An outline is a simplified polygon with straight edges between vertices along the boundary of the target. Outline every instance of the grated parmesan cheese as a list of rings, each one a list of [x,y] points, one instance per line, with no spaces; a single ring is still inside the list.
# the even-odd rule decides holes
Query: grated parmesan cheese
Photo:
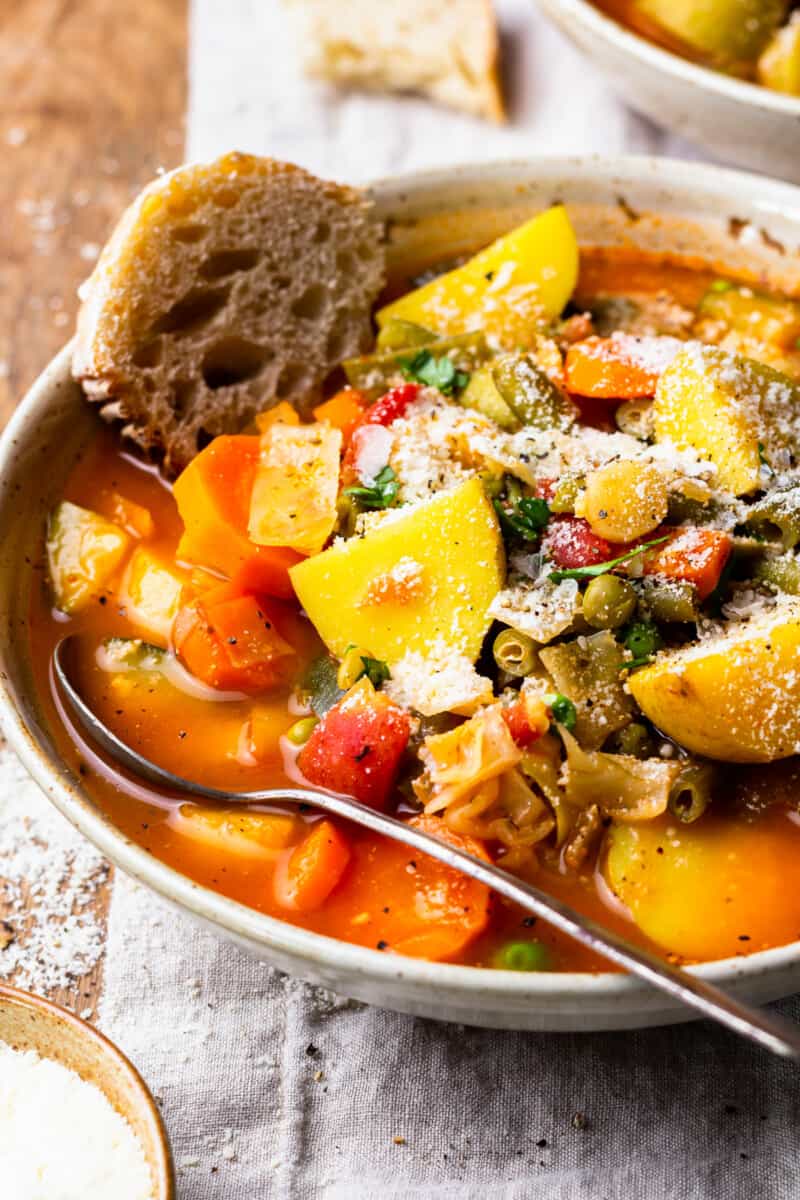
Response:
[[[128,1122],[116,1112],[99,1088],[58,1063],[39,1057],[34,1051],[19,1051],[0,1041],[0,1162],[2,1166],[2,1194],[10,1200],[84,1200],[114,1196],[114,1200],[154,1200],[153,1183],[142,1147]]]
[[[493,686],[491,680],[478,674],[469,658],[454,650],[451,644],[439,637],[428,648],[428,653],[409,652],[392,667],[392,677],[383,687],[383,691],[397,704],[429,717],[446,711],[470,716],[480,706],[493,700]]]

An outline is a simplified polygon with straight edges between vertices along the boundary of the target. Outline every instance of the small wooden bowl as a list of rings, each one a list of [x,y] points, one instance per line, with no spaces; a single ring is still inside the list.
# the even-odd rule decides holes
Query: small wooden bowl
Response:
[[[154,1200],[175,1200],[174,1171],[170,1146],[159,1111],[141,1076],[117,1047],[90,1025],[60,1006],[20,990],[0,985],[0,1041],[18,1050],[34,1050],[40,1057],[55,1061],[75,1072],[84,1080],[98,1087],[116,1111],[127,1120],[140,1142],[152,1176]]]

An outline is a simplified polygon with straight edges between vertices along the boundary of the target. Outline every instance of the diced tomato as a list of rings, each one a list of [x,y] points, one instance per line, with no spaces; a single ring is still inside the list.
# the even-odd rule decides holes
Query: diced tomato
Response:
[[[547,719],[545,706],[541,702],[541,710],[546,715],[543,723],[530,713],[524,697],[520,696],[516,701],[502,710],[502,715],[515,743],[522,748],[528,747],[541,737],[547,730],[549,723]]]
[[[596,565],[610,560],[624,553],[624,548],[617,546],[612,547],[606,540],[594,533],[586,520],[567,515],[553,518],[549,524],[543,542],[543,548],[559,569],[570,569]]]
[[[325,789],[349,795],[374,808],[384,808],[392,792],[411,731],[410,719],[407,713],[375,690],[365,676],[341,700],[328,711],[313,731],[298,757],[298,766],[309,782]]]
[[[672,530],[664,529],[657,531],[654,537],[670,534],[670,540],[645,555],[643,564],[645,575],[662,575],[668,578],[684,580],[694,584],[700,600],[705,600],[716,588],[732,549],[732,539],[728,534],[717,530],[693,527],[686,527]]]
[[[291,911],[308,912],[320,908],[341,879],[350,861],[351,851],[348,839],[331,820],[323,819],[315,824],[307,835],[276,868],[273,880],[273,888],[276,900],[283,907]]]
[[[193,595],[186,589],[185,601],[176,616],[173,628],[173,641],[177,653],[192,675],[214,688],[258,693],[285,683],[296,665],[296,653],[278,630],[273,612],[261,598],[238,593],[234,584],[223,584],[199,596]]]
[[[404,415],[409,407],[418,397],[422,386],[415,383],[408,383],[392,389],[374,403],[367,411],[364,417],[365,423],[387,426]]]
[[[534,495],[536,498],[543,499],[549,502],[553,499],[558,485],[558,480],[554,479],[538,479],[534,486]]]
[[[173,492],[186,530],[178,546],[178,558],[192,564],[212,569],[232,578],[238,577],[243,587],[284,599],[291,599],[294,595],[288,573],[289,567],[300,561],[302,556],[287,547],[256,546],[247,535],[252,490],[259,459],[260,438],[242,435],[225,435],[216,438],[189,464],[173,485]]]
[[[327,422],[342,432],[344,446],[348,443],[355,429],[364,418],[367,405],[364,395],[355,389],[349,387],[340,390],[328,400],[313,409],[313,415],[316,421]]]
[[[635,338],[608,338],[592,337],[568,347],[565,363],[566,390],[578,395],[600,399],[622,400],[646,397],[654,394],[660,373],[659,369],[643,362],[635,353],[636,342]]]

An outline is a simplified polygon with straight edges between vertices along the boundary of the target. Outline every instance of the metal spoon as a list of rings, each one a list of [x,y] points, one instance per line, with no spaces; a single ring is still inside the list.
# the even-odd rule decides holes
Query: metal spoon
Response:
[[[166,788],[217,803],[302,803],[334,814],[426,854],[471,877],[544,920],[567,935],[675,999],[780,1056],[800,1060],[800,1027],[776,1015],[766,1013],[734,998],[722,990],[636,946],[543,891],[503,870],[416,828],[343,795],[292,787],[239,793],[210,788],[182,778],[162,768],[131,749],[110,730],[88,706],[69,679],[66,662],[70,636],[58,644],[53,659],[56,678],[65,700],[82,727],[111,758],[139,777]]]

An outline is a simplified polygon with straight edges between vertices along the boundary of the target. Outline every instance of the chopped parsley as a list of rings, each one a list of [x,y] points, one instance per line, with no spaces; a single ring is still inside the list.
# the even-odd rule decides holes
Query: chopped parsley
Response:
[[[399,483],[393,470],[388,464],[376,475],[371,486],[355,486],[344,489],[344,494],[351,496],[358,501],[359,505],[365,509],[385,509],[393,506],[396,502],[399,490]]]
[[[760,440],[757,444],[758,455],[760,464],[765,467],[768,474],[770,475],[774,474],[770,464],[766,456],[764,444]]]
[[[574,730],[577,720],[577,712],[574,703],[567,697],[560,693],[545,695],[544,700],[551,712],[554,721],[570,731]]]
[[[566,579],[579,579],[596,577],[606,573],[654,547],[660,545],[669,540],[669,535],[642,544],[614,559],[590,566],[565,569],[560,569],[550,572],[549,579],[556,583]]]
[[[508,510],[497,498],[493,502],[504,534],[508,537],[516,536],[528,541],[535,541],[547,524],[550,516],[550,509],[546,500],[535,497],[521,497],[513,502],[512,507]]]
[[[465,388],[469,380],[469,374],[457,368],[451,359],[446,355],[436,357],[428,348],[423,348],[411,357],[400,360],[403,374],[407,379],[438,389],[444,395],[450,395]]]
[[[385,682],[391,679],[391,674],[386,662],[366,656],[361,656],[361,661],[363,665],[363,669],[358,678],[367,677],[375,688],[378,689]]]

